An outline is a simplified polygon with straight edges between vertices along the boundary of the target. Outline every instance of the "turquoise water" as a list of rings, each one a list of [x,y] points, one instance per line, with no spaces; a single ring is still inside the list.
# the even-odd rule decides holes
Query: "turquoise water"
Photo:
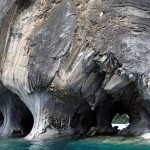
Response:
[[[81,139],[69,137],[65,137],[67,138],[48,139],[50,140],[42,141],[30,142],[23,139],[19,139],[15,138],[11,139],[0,139],[0,150],[150,150],[150,140],[142,140],[139,138],[134,138],[114,137],[103,137],[87,138]]]

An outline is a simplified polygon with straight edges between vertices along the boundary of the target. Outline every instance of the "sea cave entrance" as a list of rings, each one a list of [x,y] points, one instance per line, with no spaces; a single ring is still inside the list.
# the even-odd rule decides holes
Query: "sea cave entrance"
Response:
[[[122,114],[122,115],[118,113],[117,113],[112,120],[112,124],[113,128],[115,126],[117,126],[119,130],[121,130],[125,128],[127,128],[128,124],[129,126],[129,121],[130,119],[128,115],[126,114]]]
[[[21,126],[23,127],[25,134],[24,136],[28,135],[32,129],[34,121],[33,115],[32,114],[28,108],[26,108],[25,113],[25,114],[22,118],[21,122]]]
[[[0,124],[1,130],[0,134],[1,136],[5,136],[12,137],[10,136],[16,137],[25,136],[30,133],[31,130],[33,126],[33,117],[30,111],[26,105],[23,102],[18,95],[15,94],[8,90],[0,96],[0,101],[1,105],[0,112]]]

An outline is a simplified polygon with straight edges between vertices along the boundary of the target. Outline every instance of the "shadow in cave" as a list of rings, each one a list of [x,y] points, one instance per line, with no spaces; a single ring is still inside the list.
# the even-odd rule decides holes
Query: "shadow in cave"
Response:
[[[2,126],[4,119],[4,117],[1,111],[0,112],[0,128]]]
[[[23,128],[25,132],[25,135],[24,136],[28,135],[32,129],[34,121],[33,116],[29,109],[27,108],[26,107],[25,114],[22,119],[21,121],[21,125]]]

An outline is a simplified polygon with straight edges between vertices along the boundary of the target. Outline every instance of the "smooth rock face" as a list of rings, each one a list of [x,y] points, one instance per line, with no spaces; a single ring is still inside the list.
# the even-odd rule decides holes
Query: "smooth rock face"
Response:
[[[110,135],[114,134],[123,135],[141,135],[150,132],[150,100],[150,86],[149,82],[150,74],[150,41],[150,31],[149,27],[150,19],[150,4],[149,0],[102,0],[40,0],[27,0],[26,2],[22,0],[0,1],[0,80],[0,110],[3,114],[4,118],[3,126],[0,129],[0,135],[24,134],[29,133],[25,139],[44,139],[49,137],[72,133],[73,129],[78,135]],[[127,114],[130,119],[130,124],[127,128],[120,131],[111,125],[112,120],[117,113],[122,114]],[[32,129],[26,126],[27,121],[32,122],[32,116],[34,121]],[[16,117],[13,123],[11,117],[21,111],[21,115]],[[25,114],[27,111],[30,119]],[[8,89],[12,92],[7,93]]]

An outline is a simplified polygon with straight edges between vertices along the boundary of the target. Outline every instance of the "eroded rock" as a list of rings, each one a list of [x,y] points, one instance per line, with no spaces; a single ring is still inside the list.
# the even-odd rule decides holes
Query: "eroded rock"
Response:
[[[23,127],[21,123],[22,119],[28,115],[27,107],[26,107],[16,94],[11,93],[13,92],[7,91],[0,95],[0,104],[1,102],[0,109],[1,111],[3,116],[3,120],[2,124],[0,128],[0,136],[13,136],[17,135],[19,136],[23,136],[27,134],[27,132],[24,127]]]
[[[71,126],[78,132],[91,135],[104,135],[108,134],[133,135],[141,135],[149,132],[149,121],[150,117],[149,108],[150,86],[149,81],[150,76],[149,73],[150,64],[149,59],[150,35],[149,22],[150,16],[149,12],[150,8],[150,4],[149,0],[138,1],[136,0],[102,0],[79,0],[75,1],[71,0],[37,0],[19,1],[11,0],[4,4],[4,1],[0,2],[0,19],[0,40],[0,55],[1,59],[0,72],[1,81],[9,90],[18,95],[31,112],[33,116],[34,122],[33,128],[26,139],[39,139],[73,132],[70,126],[70,121],[72,120]],[[130,125],[118,133],[118,129],[111,126],[111,122],[116,113],[129,115],[130,120]],[[13,105],[18,108],[14,112],[20,111],[21,104],[17,105],[17,101],[13,101]],[[4,125],[6,119],[9,115],[5,112],[4,117]],[[3,97],[0,103],[4,104]],[[11,127],[10,130],[8,134],[12,133]],[[89,121],[87,118],[87,113],[89,116]]]

